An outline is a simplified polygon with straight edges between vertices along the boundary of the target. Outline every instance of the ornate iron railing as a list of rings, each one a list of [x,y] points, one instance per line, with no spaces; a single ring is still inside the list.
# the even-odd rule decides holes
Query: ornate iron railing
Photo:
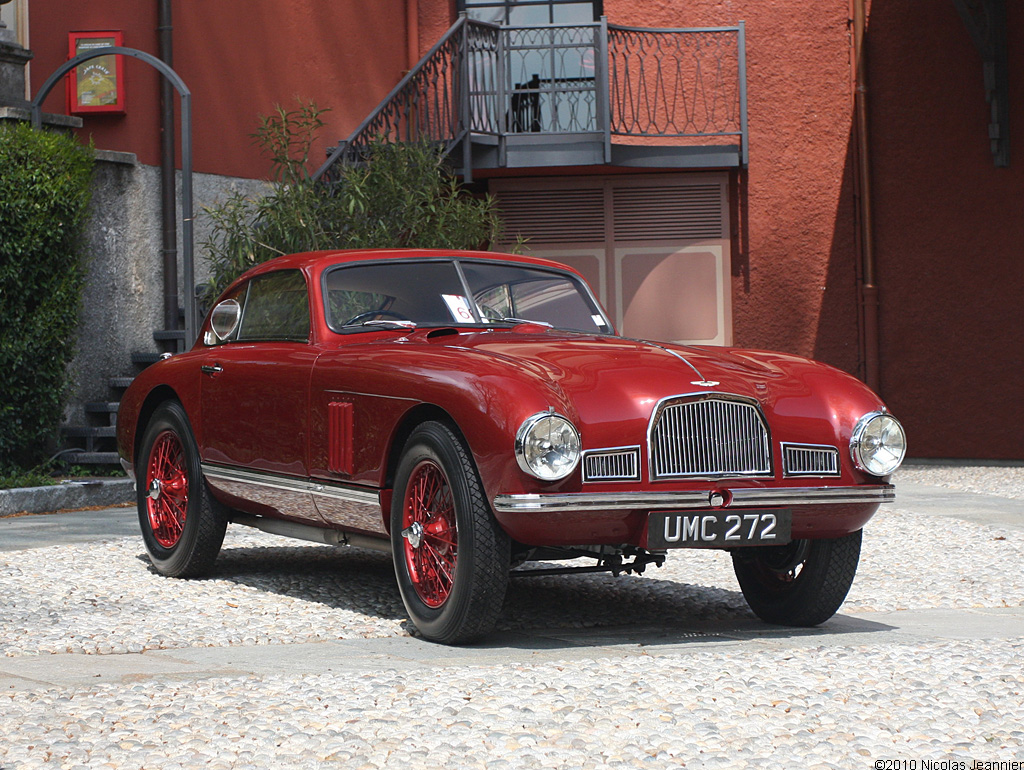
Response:
[[[699,137],[743,136],[745,132],[745,72],[743,27],[687,30],[640,29],[608,26],[611,133],[624,136]]]
[[[739,144],[742,164],[746,163],[746,99],[744,26],[692,29],[643,29],[608,25],[604,20],[594,24],[532,27],[498,26],[461,17],[349,138],[336,147],[316,176],[332,180],[341,164],[359,163],[376,137],[389,141],[427,140],[438,144],[446,155],[461,146],[464,175],[471,175],[471,142],[475,139],[503,145],[510,137],[583,134],[604,138],[606,163],[610,160],[611,137],[668,138],[691,144],[710,144],[723,137],[734,137]]]

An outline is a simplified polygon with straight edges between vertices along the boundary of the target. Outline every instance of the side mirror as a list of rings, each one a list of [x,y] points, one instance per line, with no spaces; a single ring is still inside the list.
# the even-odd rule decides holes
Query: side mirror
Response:
[[[227,340],[235,331],[238,327],[241,315],[241,305],[234,299],[227,299],[215,306],[211,313],[211,328],[215,339],[210,339],[211,335],[207,334],[204,340],[205,344],[214,344]]]

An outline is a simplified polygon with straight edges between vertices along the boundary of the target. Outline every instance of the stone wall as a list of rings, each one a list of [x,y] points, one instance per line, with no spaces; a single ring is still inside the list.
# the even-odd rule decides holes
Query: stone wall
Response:
[[[133,352],[160,352],[163,348],[153,340],[153,332],[164,328],[159,168],[138,163],[133,154],[97,151],[91,217],[86,229],[87,277],[80,317],[78,352],[70,368],[72,379],[65,419],[69,425],[87,425],[82,404],[91,401],[112,401],[118,394],[109,387],[109,378],[134,376],[140,369],[130,360]],[[200,245],[209,233],[210,219],[203,209],[221,200],[233,189],[255,196],[267,187],[265,182],[194,173],[193,188],[195,219],[195,275],[197,284],[207,280],[208,262]],[[183,302],[182,239],[179,212],[178,252],[179,299]]]

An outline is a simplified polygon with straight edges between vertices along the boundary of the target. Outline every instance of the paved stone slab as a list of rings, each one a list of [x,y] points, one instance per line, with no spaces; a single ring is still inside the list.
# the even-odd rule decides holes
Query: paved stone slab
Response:
[[[430,671],[450,667],[460,668],[630,658],[641,656],[668,657],[727,649],[737,655],[768,649],[770,660],[782,650],[912,644],[954,640],[991,641],[1024,639],[1024,607],[965,610],[944,609],[839,615],[817,629],[794,629],[725,621],[705,622],[700,630],[626,627],[558,632],[500,632],[479,646],[448,647],[409,637],[345,640],[303,644],[148,651],[142,654],[98,655],[61,654],[32,657],[0,658],[0,692],[162,680],[204,680],[225,677],[361,673],[385,671]]]
[[[79,511],[67,513],[36,514],[0,518],[0,552],[45,547],[62,543],[87,542],[115,537],[137,536],[139,532],[138,516],[134,507],[121,507],[90,511]]]

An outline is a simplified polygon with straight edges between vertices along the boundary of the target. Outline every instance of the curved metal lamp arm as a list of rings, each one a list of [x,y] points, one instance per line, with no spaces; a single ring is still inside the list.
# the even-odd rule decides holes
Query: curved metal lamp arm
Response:
[[[142,60],[157,69],[178,91],[181,101],[182,187],[181,196],[183,248],[183,269],[185,317],[185,349],[191,348],[196,336],[195,300],[194,283],[192,150],[191,137],[191,92],[178,74],[164,62],[151,54],[137,49],[120,46],[110,46],[85,52],[76,56],[63,64],[50,75],[32,101],[30,107],[33,128],[41,128],[41,105],[53,88],[65,74],[85,61],[105,55],[124,55]]]

